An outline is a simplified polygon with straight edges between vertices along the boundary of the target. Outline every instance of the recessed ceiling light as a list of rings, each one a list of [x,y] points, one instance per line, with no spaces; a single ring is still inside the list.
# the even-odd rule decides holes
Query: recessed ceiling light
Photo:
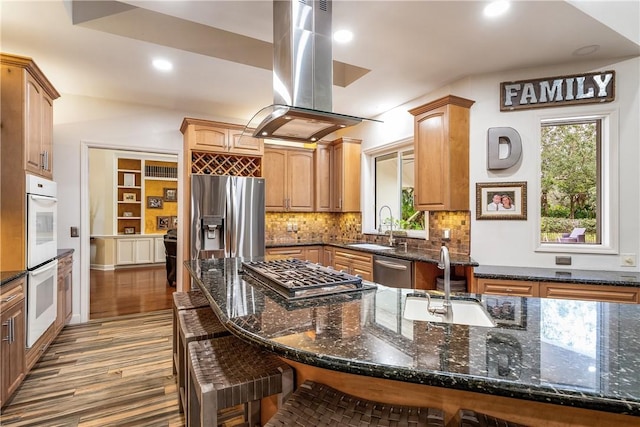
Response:
[[[153,59],[152,64],[156,70],[167,72],[173,70],[173,64],[169,61],[165,59]]]
[[[598,45],[588,45],[577,49],[571,53],[575,56],[583,56],[592,54],[599,50],[600,46]]]
[[[484,9],[484,15],[487,17],[495,17],[503,14],[509,9],[510,5],[509,1],[503,0],[499,0],[489,3]]]
[[[339,30],[335,32],[333,37],[336,42],[341,43],[347,43],[353,40],[353,34],[351,31],[347,30]]]

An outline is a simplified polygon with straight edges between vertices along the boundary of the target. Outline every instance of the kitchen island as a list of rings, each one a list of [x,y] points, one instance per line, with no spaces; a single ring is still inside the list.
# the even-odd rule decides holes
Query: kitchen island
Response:
[[[407,320],[402,314],[406,296],[425,292],[376,286],[372,289],[328,296],[289,300],[245,275],[240,259],[212,259],[187,262],[186,266],[198,287],[205,293],[213,309],[228,329],[237,336],[276,353],[287,360],[296,369],[296,382],[312,379],[364,398],[392,403],[438,407],[444,410],[449,421],[460,407],[475,409],[516,422],[533,425],[640,425],[640,331],[640,307],[636,305],[531,298],[475,295],[493,314],[496,327],[491,328]]]

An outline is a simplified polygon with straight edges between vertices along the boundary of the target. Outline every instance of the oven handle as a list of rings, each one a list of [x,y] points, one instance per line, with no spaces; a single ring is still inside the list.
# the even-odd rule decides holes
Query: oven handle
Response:
[[[35,195],[30,195],[29,197],[33,200],[43,202],[41,201],[48,202],[48,206],[52,206],[57,203],[57,199],[55,198],[43,196]]]
[[[44,266],[36,270],[31,271],[30,274],[33,276],[38,276],[44,273],[48,272],[53,269],[57,266],[58,262],[57,260],[53,260]]]

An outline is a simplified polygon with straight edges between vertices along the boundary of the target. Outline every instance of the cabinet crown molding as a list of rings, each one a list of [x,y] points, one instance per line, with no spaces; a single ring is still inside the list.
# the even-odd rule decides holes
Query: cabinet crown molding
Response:
[[[412,115],[416,116],[431,110],[447,105],[454,105],[466,108],[469,108],[476,102],[474,101],[452,95],[448,95],[418,107],[408,110]]]
[[[231,129],[240,130],[244,129],[243,125],[227,123],[195,118],[185,117],[181,125],[180,130],[183,135],[186,131],[188,126],[191,125],[197,125],[211,127]]]
[[[0,62],[3,65],[19,67],[28,71],[33,77],[43,88],[48,95],[54,100],[60,97],[60,93],[55,88],[50,81],[46,78],[44,74],[37,65],[32,58],[22,56],[3,53],[0,53]]]

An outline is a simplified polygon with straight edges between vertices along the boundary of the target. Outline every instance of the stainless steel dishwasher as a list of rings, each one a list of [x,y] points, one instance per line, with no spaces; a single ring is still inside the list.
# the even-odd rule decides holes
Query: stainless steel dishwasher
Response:
[[[413,265],[412,261],[377,255],[375,255],[373,259],[373,278],[374,282],[390,287],[401,288],[413,288]]]

